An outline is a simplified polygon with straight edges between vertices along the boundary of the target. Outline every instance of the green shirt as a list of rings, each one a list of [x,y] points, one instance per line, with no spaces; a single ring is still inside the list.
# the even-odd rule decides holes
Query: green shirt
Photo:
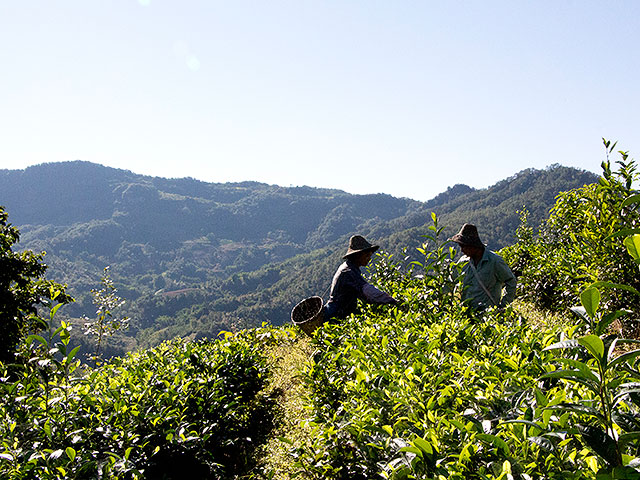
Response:
[[[496,305],[503,307],[512,302],[515,297],[516,285],[516,278],[502,257],[491,251],[485,249],[482,257],[474,271],[471,258],[465,256],[460,260],[468,262],[463,266],[463,286],[462,299],[468,302],[472,309],[479,310]],[[493,302],[480,284],[479,278],[493,298]],[[503,288],[506,289],[503,296]]]

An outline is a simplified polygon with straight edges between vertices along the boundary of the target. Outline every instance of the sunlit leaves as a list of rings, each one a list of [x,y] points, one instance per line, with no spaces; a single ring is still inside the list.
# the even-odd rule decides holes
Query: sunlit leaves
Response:
[[[632,257],[636,263],[640,263],[640,234],[636,234],[625,238],[624,242],[625,248],[626,246],[628,252]]]
[[[64,478],[143,478],[139,472],[145,470],[153,477],[156,466],[171,451],[177,451],[204,470],[201,478],[222,478],[226,470],[231,476],[235,468],[242,468],[242,463],[228,461],[237,453],[251,451],[263,428],[269,428],[270,404],[262,401],[258,394],[267,380],[266,363],[255,337],[250,334],[227,337],[220,341],[189,343],[177,341],[106,363],[99,369],[84,368],[75,372],[77,348],[67,348],[60,340],[53,349],[45,336],[30,338],[33,348],[51,357],[34,357],[26,374],[16,381],[7,382],[6,373],[0,372],[0,395],[0,451],[4,459],[0,464],[0,477],[9,478],[9,470],[34,479],[28,472],[39,471],[35,478],[56,478],[64,471]]]
[[[422,478],[462,478],[481,471],[488,475],[494,472],[494,458],[523,454],[531,449],[530,435],[543,435],[555,416],[553,410],[536,407],[537,412],[546,418],[546,425],[531,421],[520,426],[502,427],[495,419],[503,415],[512,415],[532,402],[555,408],[565,400],[564,396],[549,400],[540,389],[531,399],[525,392],[534,385],[542,373],[540,364],[526,360],[535,356],[550,357],[551,351],[541,352],[548,332],[529,328],[518,319],[489,316],[482,319],[472,319],[463,314],[464,308],[460,304],[446,315],[434,310],[423,313],[417,310],[396,317],[377,312],[324,328],[317,339],[322,346],[306,373],[306,379],[313,390],[314,413],[317,431],[313,446],[314,455],[308,449],[298,454],[299,465],[326,478],[357,477],[359,471],[369,478],[375,477],[383,463],[390,478],[412,475]],[[586,365],[570,375],[584,375],[586,381],[597,383],[598,379]],[[347,457],[344,453],[344,444],[354,446]],[[576,339],[573,343],[574,348],[583,348]]]
[[[614,321],[628,314],[624,309],[610,310],[610,291],[635,292],[635,288],[612,280],[587,282],[588,287],[579,289],[581,306],[572,308],[579,321],[555,342],[556,335],[537,325],[535,329],[510,314],[505,317],[468,318],[453,296],[446,310],[413,308],[396,317],[375,311],[324,330],[318,339],[322,347],[306,374],[314,395],[314,414],[318,435],[313,444],[313,461],[305,461],[301,452],[298,465],[327,478],[357,477],[359,471],[369,478],[382,474],[386,478],[463,478],[480,474],[487,478],[510,478],[513,459],[517,459],[518,471],[523,478],[590,478],[621,466],[616,437],[622,422],[640,431],[640,388],[632,380],[640,376],[637,351],[619,351],[617,337],[604,334]],[[628,462],[638,444],[632,429],[622,435]],[[434,269],[428,280],[437,288],[445,285],[446,269]],[[412,296],[412,283],[401,279],[400,295]],[[420,251],[436,264],[441,261],[426,244]],[[344,456],[344,443],[354,445],[348,456]],[[600,219],[592,213],[587,221],[595,225]],[[574,243],[578,241],[577,232],[568,233]],[[431,227],[428,237],[438,230]],[[414,268],[425,266],[414,261]],[[430,300],[419,297],[426,305]]]
[[[580,293],[580,300],[588,315],[593,318],[595,316],[599,306],[601,296],[599,290],[596,288],[591,287],[584,290]]]
[[[592,334],[585,336],[578,339],[578,343],[586,348],[597,360],[601,361],[604,357],[604,351],[605,349],[604,344],[600,337]]]
[[[536,233],[528,230],[525,222],[518,230],[519,234],[518,243],[505,249],[504,253],[521,274],[519,278],[519,291],[521,295],[533,301],[541,307],[561,311],[576,304],[586,284],[598,288],[601,298],[596,301],[594,290],[585,305],[589,316],[594,317],[596,302],[600,309],[614,309],[629,308],[637,311],[640,307],[640,278],[636,262],[628,254],[637,255],[639,246],[636,235],[640,233],[640,211],[638,207],[639,195],[632,187],[638,176],[635,163],[626,152],[619,152],[623,160],[615,162],[617,168],[612,169],[613,162],[608,159],[602,163],[603,173],[599,183],[564,192],[559,195],[549,217]],[[599,288],[606,283],[616,288]],[[626,327],[628,320],[622,319],[622,326]],[[633,328],[633,322],[630,318],[629,330]],[[623,246],[620,237],[627,237]],[[612,153],[607,146],[607,155]]]

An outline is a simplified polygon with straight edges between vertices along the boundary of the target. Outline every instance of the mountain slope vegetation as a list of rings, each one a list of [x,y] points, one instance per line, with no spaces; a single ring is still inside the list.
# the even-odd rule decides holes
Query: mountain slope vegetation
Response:
[[[540,228],[532,231],[523,217],[516,244],[501,253],[526,259],[519,282],[528,289],[537,289],[541,274],[556,281],[549,295],[562,297],[539,310],[530,301],[544,306],[539,295],[521,290],[518,302],[505,308],[470,312],[459,296],[461,268],[455,249],[443,243],[446,233],[435,213],[427,228],[418,260],[410,265],[380,253],[371,281],[403,301],[399,307],[368,305],[342,322],[324,324],[308,337],[293,325],[261,327],[223,333],[214,340],[175,340],[90,367],[80,362],[66,323],[54,301],[42,314],[40,331],[23,338],[14,363],[0,362],[0,477],[12,479],[104,478],[112,479],[173,478],[268,479],[461,479],[640,479],[640,351],[637,339],[625,337],[625,325],[640,316],[634,282],[640,263],[640,192],[632,188],[636,166],[625,157],[615,172],[606,161],[599,182],[561,194]],[[572,271],[577,275],[561,287]],[[296,429],[289,415],[302,424]]]
[[[176,336],[194,338],[215,336],[220,330],[233,330],[268,322],[279,324],[286,323],[292,306],[304,297],[325,292],[350,235],[359,233],[381,245],[383,250],[400,258],[420,245],[432,211],[438,214],[450,235],[465,221],[479,224],[483,239],[494,250],[513,243],[519,219],[518,210],[527,208],[532,226],[545,217],[559,192],[595,182],[595,174],[556,165],[544,170],[526,170],[487,189],[477,190],[457,184],[426,203],[383,195],[351,195],[341,191],[303,187],[288,188],[251,182],[216,184],[189,179],[168,179],[145,176],[81,161],[39,165],[22,170],[0,170],[1,202],[10,214],[10,221],[21,229],[21,248],[45,252],[50,276],[67,284],[76,302],[64,309],[65,315],[77,319],[95,314],[90,291],[98,286],[104,267],[110,266],[110,275],[126,303],[123,313],[131,317],[131,327],[115,348],[114,353],[140,345],[153,345]]]

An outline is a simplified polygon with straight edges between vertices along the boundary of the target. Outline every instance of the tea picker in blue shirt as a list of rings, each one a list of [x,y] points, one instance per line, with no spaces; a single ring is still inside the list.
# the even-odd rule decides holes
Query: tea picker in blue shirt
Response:
[[[398,304],[397,300],[386,293],[369,284],[363,277],[360,268],[365,266],[369,263],[374,252],[378,250],[380,246],[370,244],[365,238],[359,235],[355,235],[350,238],[348,250],[343,257],[344,261],[337,270],[332,280],[330,296],[325,308],[325,319],[342,319],[357,311],[357,300],[360,299],[365,302],[379,304]]]
[[[463,283],[462,300],[467,302],[471,309],[478,311],[491,307],[504,308],[514,300],[516,289],[516,278],[502,257],[486,248],[486,245],[481,242],[476,225],[464,224],[459,232],[449,239],[458,244],[464,256],[461,260],[467,262],[463,269]]]

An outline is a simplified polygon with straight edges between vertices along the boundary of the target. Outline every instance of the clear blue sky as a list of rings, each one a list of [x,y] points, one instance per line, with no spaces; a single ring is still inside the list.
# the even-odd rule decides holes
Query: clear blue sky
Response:
[[[599,172],[604,155],[601,137],[615,140],[637,160],[640,153],[640,1],[552,0],[457,1],[241,0],[67,0],[0,0],[0,168],[19,169],[33,164],[81,159],[152,176],[191,177],[212,182],[252,180],[275,184],[338,188],[353,193],[380,193],[426,201],[457,182],[481,189],[529,167],[540,168],[556,163]]]

